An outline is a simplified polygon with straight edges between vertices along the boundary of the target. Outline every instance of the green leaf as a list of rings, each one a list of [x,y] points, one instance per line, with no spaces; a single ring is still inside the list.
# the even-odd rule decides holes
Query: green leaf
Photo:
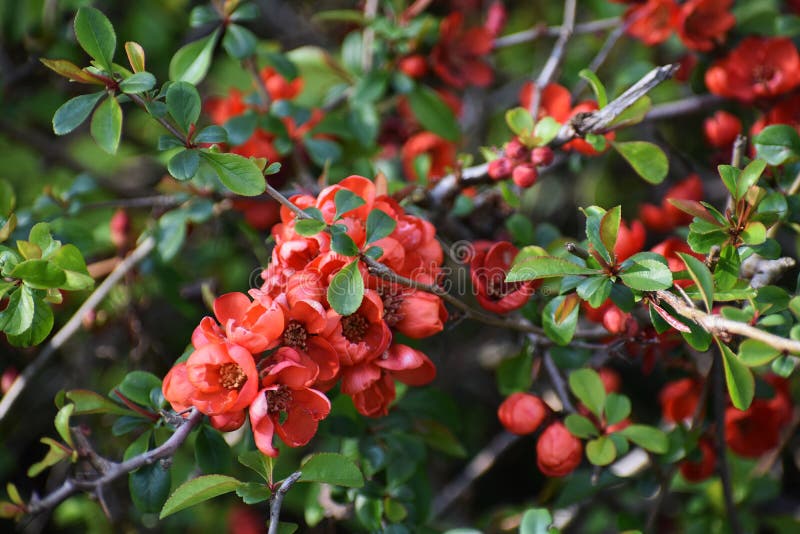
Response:
[[[529,137],[533,134],[534,128],[534,121],[533,117],[529,111],[522,107],[516,107],[507,111],[505,115],[506,123],[514,134],[521,137]]]
[[[561,124],[548,115],[539,120],[536,124],[533,131],[533,139],[535,146],[545,146],[551,142],[557,135],[561,128]]]
[[[199,117],[201,110],[201,100],[198,92],[196,88],[193,84],[183,81],[179,81],[174,83],[170,84],[166,94],[166,102],[168,111],[173,118],[184,133],[188,131],[191,125],[196,123]]]
[[[300,219],[295,222],[294,229],[299,235],[308,237],[315,235],[324,230],[327,226],[326,222],[313,219]]]
[[[256,504],[264,501],[270,498],[271,494],[269,487],[262,483],[257,483],[250,482],[246,483],[242,483],[236,490],[236,494],[242,499],[245,504],[250,505]]]
[[[631,141],[629,142],[623,142],[611,143],[614,147],[642,178],[652,184],[658,184],[666,177],[669,167],[668,159],[660,147],[652,143],[643,141]]]
[[[138,42],[129,41],[124,44],[124,48],[128,59],[132,69],[135,73],[143,72],[145,69],[145,52],[143,48]]]
[[[111,154],[115,154],[117,150],[121,137],[123,116],[120,106],[117,100],[114,96],[108,96],[95,110],[93,114],[90,126],[90,133],[98,145],[105,151]]]
[[[567,345],[572,339],[575,333],[577,327],[579,312],[578,299],[571,299],[567,296],[562,295],[554,298],[546,305],[542,312],[542,325],[547,336],[558,345],[563,346]]]
[[[683,253],[678,253],[679,257],[683,260],[689,274],[700,292],[707,311],[710,312],[712,308],[714,300],[714,290],[713,277],[706,264],[691,255]]]
[[[606,422],[607,425],[613,425],[622,421],[630,415],[631,409],[631,402],[627,396],[615,393],[609,393],[606,399],[604,410]]]
[[[594,308],[600,307],[608,298],[611,294],[613,284],[607,276],[593,276],[585,279],[576,287],[576,292],[581,299],[586,301]]]
[[[204,128],[195,136],[194,141],[197,143],[204,143],[213,144],[226,143],[228,140],[227,132],[223,127],[215,125],[211,125]]]
[[[200,155],[214,170],[222,183],[233,192],[245,196],[257,196],[264,192],[267,183],[261,171],[252,160],[232,153],[218,153],[201,150]]]
[[[596,98],[598,106],[601,109],[606,106],[608,102],[607,93],[604,85],[603,84],[594,72],[588,69],[583,69],[577,74],[582,78],[588,82],[592,88]]]
[[[646,95],[637,100],[609,123],[609,127],[631,126],[642,121],[652,107],[652,100]]]
[[[10,275],[12,277],[22,279],[29,286],[36,289],[60,288],[66,281],[66,276],[63,270],[53,263],[47,260],[36,259],[32,259],[21,262],[15,266]]]
[[[643,291],[654,291],[668,288],[672,286],[673,282],[672,274],[668,267],[659,261],[653,259],[643,258],[639,258],[634,260],[632,265],[623,271],[620,276],[624,284],[632,289]]]
[[[72,448],[74,448],[74,444],[69,425],[69,421],[75,409],[75,404],[68,404],[60,408],[55,417],[54,424],[57,431],[64,442],[68,444]]]
[[[499,365],[496,371],[496,379],[499,392],[503,395],[509,395],[515,392],[526,391],[530,388],[532,381],[533,353],[528,347],[524,347],[518,355],[503,360]]]
[[[358,106],[353,106],[348,114],[347,123],[349,127],[359,144],[363,147],[372,147],[376,141],[380,126],[380,117],[373,104],[366,103]]]
[[[206,37],[190,43],[180,48],[171,59],[169,67],[169,75],[171,80],[176,81],[184,81],[195,85],[201,82],[205,77],[209,69],[212,56],[220,30],[218,29]]]
[[[30,327],[26,329],[18,334],[7,334],[8,342],[15,346],[26,347],[40,344],[49,334],[52,329],[54,322],[53,311],[47,302],[40,296],[40,292],[36,292],[33,297],[34,312]]]
[[[0,330],[4,330],[7,335],[19,335],[31,327],[34,317],[34,311],[35,305],[32,290],[27,286],[23,285],[10,294],[8,305],[0,314]]]
[[[235,59],[243,59],[252,55],[255,51],[257,43],[257,37],[251,31],[244,27],[236,24],[228,24],[223,39],[222,44],[226,52]]]
[[[366,226],[366,240],[365,244],[369,245],[374,242],[389,236],[395,229],[397,224],[395,220],[379,209],[373,209],[368,216]]]
[[[616,457],[617,453],[614,443],[608,436],[601,436],[601,437],[588,441],[586,445],[586,454],[588,459],[593,465],[604,466],[611,464]]]
[[[585,267],[564,259],[550,256],[525,257],[520,261],[515,261],[506,277],[506,282],[514,282],[572,275],[592,275],[601,274],[602,271]]]
[[[649,451],[659,454],[663,454],[667,452],[669,444],[667,435],[662,431],[651,426],[634,424],[627,427],[617,432],[635,444]]]
[[[157,513],[167,499],[170,490],[171,478],[170,471],[164,468],[160,462],[156,462],[150,465],[146,465],[131,473],[129,477],[129,489],[131,497],[137,509],[143,513]]]
[[[572,371],[569,376],[569,383],[570,389],[577,398],[594,414],[599,417],[602,416],[603,409],[606,399],[606,392],[602,381],[597,372],[592,369],[586,368]]]
[[[523,514],[519,530],[519,534],[548,534],[550,531],[550,526],[553,522],[550,512],[543,508],[536,508],[528,510]]]
[[[119,86],[122,91],[127,94],[136,94],[150,91],[156,85],[156,79],[150,72],[138,72],[120,82]]]
[[[756,159],[752,161],[745,167],[740,175],[736,185],[737,198],[743,198],[748,191],[749,188],[757,183],[761,175],[764,171],[766,167],[766,162],[760,159]]]
[[[340,146],[335,142],[330,140],[307,137],[303,141],[304,146],[308,150],[308,154],[315,163],[320,166],[324,166],[328,164],[337,162],[342,157],[342,151]]]
[[[331,281],[327,291],[327,298],[332,308],[342,316],[346,316],[356,312],[360,306],[364,295],[364,284],[362,276],[358,268],[358,260],[356,259],[338,272]]]
[[[583,439],[587,439],[593,437],[598,436],[599,432],[594,423],[585,416],[577,414],[569,414],[564,421],[566,427],[574,436]]]
[[[765,227],[763,223],[756,221],[752,221],[746,224],[744,231],[739,235],[743,243],[753,246],[761,244],[765,242],[767,236]]]
[[[153,389],[161,389],[162,383],[161,379],[153,374],[145,371],[136,370],[128,373],[123,379],[116,389],[128,399],[142,406],[150,406],[150,394]]]
[[[274,459],[265,455],[257,450],[241,453],[237,458],[239,462],[257,473],[268,483],[272,478],[272,470],[274,466]]]
[[[740,169],[731,165],[724,164],[718,166],[718,171],[725,187],[727,188],[734,200],[738,200],[738,192],[737,184],[741,171]]]
[[[721,353],[724,366],[724,371],[729,395],[733,404],[737,409],[742,410],[748,409],[753,399],[755,392],[755,384],[753,375],[749,368],[745,366],[727,346],[715,338]]]
[[[13,187],[8,181],[0,179],[0,216],[8,218],[16,206],[16,196]]]
[[[606,212],[601,218],[599,230],[599,235],[602,242],[608,251],[613,253],[617,240],[621,218],[621,206],[618,205]]]
[[[781,351],[761,341],[753,339],[747,339],[740,344],[738,354],[738,359],[745,365],[749,367],[755,367],[769,363],[780,355]]]
[[[40,439],[41,443],[48,445],[49,449],[43,460],[32,465],[30,467],[27,472],[28,477],[33,478],[46,469],[68,458],[72,455],[72,451],[68,450],[64,446],[51,438],[45,437]]]
[[[359,255],[359,249],[351,237],[343,232],[338,232],[331,235],[331,251],[350,257]]]
[[[74,28],[77,40],[86,53],[98,62],[106,72],[111,73],[113,60],[116,44],[116,37],[113,26],[107,17],[95,8],[84,6],[78,10],[74,23]]]
[[[366,204],[366,201],[351,191],[346,189],[339,189],[334,196],[334,202],[336,209],[334,220],[337,220],[346,215],[350,212]]]
[[[455,142],[460,138],[460,130],[455,116],[452,111],[434,91],[421,85],[408,94],[409,103],[416,118],[424,128],[447,140]]]
[[[219,431],[215,430],[203,425],[198,432],[195,442],[195,457],[197,464],[204,473],[211,474],[222,471],[224,472],[230,469],[231,459],[230,447],[222,436]]]
[[[78,389],[65,392],[65,398],[72,402],[74,406],[74,415],[98,414],[105,413],[116,415],[131,415],[131,411],[92,391]]]
[[[311,456],[301,464],[300,470],[302,475],[298,482],[318,482],[347,487],[359,488],[364,485],[363,475],[354,462],[344,455],[333,453],[319,453]]]
[[[84,258],[78,248],[70,243],[62,246],[49,258],[51,262],[63,270],[66,278],[65,282],[59,288],[69,290],[83,290],[92,288],[94,285],[94,281],[88,273]]]
[[[158,519],[162,519],[179,511],[218,496],[235,491],[243,483],[233,477],[222,475],[215,474],[199,476],[184,483],[175,490],[163,506]]]
[[[757,153],[757,157],[764,160],[770,165],[776,166],[781,165],[790,159],[797,158],[800,153],[800,136],[796,130],[791,126],[783,124],[768,126],[752,139]]]
[[[63,135],[68,134],[84,122],[89,116],[97,103],[103,96],[107,94],[104,90],[99,92],[77,96],[67,101],[56,110],[52,120],[53,130],[56,135]]]
[[[167,167],[169,173],[178,180],[183,181],[189,180],[195,176],[199,168],[200,160],[200,153],[194,149],[185,149],[180,151],[170,158]]]

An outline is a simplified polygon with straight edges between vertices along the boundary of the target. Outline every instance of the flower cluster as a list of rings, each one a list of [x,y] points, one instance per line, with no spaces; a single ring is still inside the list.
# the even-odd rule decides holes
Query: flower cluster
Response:
[[[718,44],[724,41],[726,34],[737,22],[730,11],[734,0],[689,0],[679,6],[675,0],[648,0],[633,5],[623,14],[627,33],[648,45],[654,45],[665,42],[675,31],[686,48],[697,51],[710,51]]]
[[[212,425],[226,432],[240,427],[248,414],[258,449],[274,457],[278,452],[272,443],[275,432],[290,447],[305,445],[316,432],[318,423],[330,413],[330,402],[324,393],[339,383],[341,392],[351,397],[358,412],[366,416],[384,416],[395,397],[395,379],[410,385],[423,385],[435,378],[435,366],[424,353],[393,341],[394,331],[411,338],[424,338],[442,330],[447,313],[439,296],[402,287],[372,276],[361,262],[331,250],[331,235],[323,231],[310,237],[298,234],[296,213],[284,207],[281,211],[281,222],[271,230],[276,242],[270,265],[262,272],[263,286],[245,293],[232,293],[220,296],[214,303],[214,317],[205,317],[191,336],[195,350],[186,361],[176,364],[164,380],[163,393],[176,411],[194,407],[210,417]],[[390,197],[377,194],[375,183],[361,176],[353,176],[325,189],[316,197],[299,194],[290,200],[301,209],[316,208],[327,224],[340,224],[359,249],[364,246],[367,219],[372,210],[379,210],[397,222],[393,232],[371,244],[383,251],[379,261],[401,275],[422,282],[433,282],[440,271],[443,255],[432,224],[408,214]],[[355,261],[366,286],[362,302],[354,313],[342,316],[332,308],[327,296],[330,282],[341,269]],[[364,201],[360,206],[337,216],[336,194],[344,189]]]
[[[503,155],[489,163],[488,174],[493,180],[499,180],[510,176],[517,186],[524,188],[534,185],[538,177],[537,166],[547,166],[551,164],[554,158],[553,150],[548,147],[536,147],[532,149],[528,148],[518,137],[505,144]]]

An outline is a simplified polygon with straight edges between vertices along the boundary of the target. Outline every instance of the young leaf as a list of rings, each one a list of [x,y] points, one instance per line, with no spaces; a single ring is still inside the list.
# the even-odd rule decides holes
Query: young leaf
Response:
[[[334,195],[334,201],[336,209],[334,220],[338,220],[343,216],[348,214],[349,212],[362,206],[366,203],[363,199],[351,191],[346,189],[341,189]]]
[[[666,177],[669,167],[668,159],[660,147],[652,143],[643,141],[631,141],[629,142],[623,142],[611,143],[614,147],[642,178],[653,184],[658,184]]]
[[[606,399],[606,392],[602,381],[595,370],[587,368],[572,371],[569,376],[569,383],[570,389],[577,398],[594,414],[599,417],[601,416]]]
[[[95,8],[84,6],[79,9],[75,17],[74,28],[77,40],[86,53],[98,62],[107,72],[111,74],[114,53],[116,45],[116,37],[113,26],[106,16]]]
[[[542,312],[542,324],[546,335],[558,345],[565,346],[572,340],[577,326],[579,312],[578,299],[576,298],[569,299],[570,296],[565,296],[561,295],[551,300],[545,307]],[[572,297],[576,297],[573,293]]]
[[[667,452],[669,445],[667,435],[662,431],[656,428],[650,426],[634,424],[627,427],[618,432],[626,438],[634,443],[647,450],[659,454],[663,454]]]
[[[347,487],[358,488],[364,485],[363,475],[354,462],[344,455],[333,453],[319,453],[313,455],[301,464],[300,470],[302,475],[298,482],[318,482]]]
[[[145,92],[151,90],[155,86],[156,80],[152,74],[147,72],[138,72],[120,82],[119,87],[124,93],[131,94],[135,94]]]
[[[78,389],[65,392],[65,398],[72,402],[74,406],[74,415],[80,415],[107,413],[115,415],[130,415],[133,413],[128,409],[123,407],[92,391]]]
[[[397,225],[396,221],[384,212],[379,209],[373,209],[368,216],[366,226],[366,240],[365,244],[370,244],[383,238],[388,236],[393,232]]]
[[[339,254],[346,256],[357,256],[359,252],[358,247],[350,236],[343,232],[337,232],[332,234],[331,239],[331,250]]]
[[[643,291],[654,291],[668,288],[672,286],[673,280],[672,274],[668,267],[661,262],[654,259],[633,257],[633,264],[620,274],[620,276],[624,284],[632,289]]]
[[[757,153],[757,157],[764,160],[770,165],[776,166],[784,164],[788,160],[800,156],[800,136],[794,127],[784,124],[768,126],[752,139]]]
[[[721,353],[724,366],[724,371],[729,395],[733,404],[737,409],[742,410],[748,409],[753,399],[755,392],[755,385],[753,375],[749,368],[745,366],[727,346],[715,338]]]
[[[55,427],[63,441],[72,448],[74,448],[74,444],[71,432],[69,426],[69,420],[72,415],[75,408],[74,404],[66,404],[56,414],[54,423]]]
[[[100,92],[82,95],[70,99],[57,109],[52,119],[53,130],[56,135],[64,135],[71,132],[86,120],[99,100],[108,93],[101,91]]]
[[[550,527],[553,523],[551,515],[549,511],[543,508],[535,508],[528,510],[523,514],[519,530],[519,534],[548,534],[550,532]]]
[[[607,425],[613,425],[622,421],[630,415],[631,409],[631,402],[627,396],[615,393],[609,393],[606,399],[604,410]]]
[[[539,120],[536,124],[533,131],[533,140],[536,146],[544,146],[550,143],[557,135],[561,128],[561,124],[548,115]]]
[[[80,83],[99,85],[104,85],[103,81],[93,76],[88,72],[82,69],[70,61],[58,59],[57,60],[40,58],[40,61],[48,68],[61,76]]]
[[[599,231],[601,240],[608,251],[613,253],[617,240],[621,218],[621,206],[618,205],[606,212],[601,218]]]
[[[178,81],[170,85],[166,94],[166,100],[167,108],[169,112],[183,132],[188,132],[191,125],[196,123],[199,117],[201,109],[201,102],[199,94],[195,86],[190,83],[183,81]]]
[[[324,230],[327,225],[324,221],[319,221],[315,219],[298,219],[295,223],[295,231],[302,236],[313,236]]]
[[[243,483],[233,477],[222,475],[214,474],[200,476],[187,481],[177,488],[165,503],[159,515],[160,520],[179,511],[218,496],[235,491]]]
[[[528,137],[534,132],[534,121],[533,117],[529,111],[522,107],[516,107],[507,111],[505,115],[506,122],[512,132],[518,136]]]
[[[145,71],[145,52],[143,48],[139,43],[131,41],[125,42],[124,48],[130,65],[134,73],[142,72]]]
[[[587,268],[564,259],[550,256],[540,256],[538,257],[528,257],[519,262],[515,261],[510,270],[506,278],[506,282],[514,282],[572,275],[590,275],[601,274],[600,270]]]
[[[780,355],[781,351],[761,341],[751,339],[747,339],[739,345],[738,359],[744,364],[749,367],[755,367],[769,363]]]
[[[90,126],[90,131],[97,144],[105,151],[111,154],[115,154],[118,147],[121,136],[122,126],[122,111],[116,98],[110,95],[95,109]]]
[[[678,254],[686,266],[688,272],[700,292],[707,311],[710,312],[713,305],[714,297],[714,290],[713,277],[707,266],[701,261],[691,255],[682,253]]]
[[[587,439],[593,437],[598,436],[599,432],[595,425],[585,416],[577,414],[569,414],[566,418],[564,422],[568,430],[576,437],[583,439]]]
[[[737,198],[743,198],[751,186],[755,185],[766,167],[766,162],[760,159],[756,159],[752,161],[745,167],[740,175],[736,185]]]
[[[364,295],[364,285],[363,278],[358,268],[359,261],[357,259],[352,262],[343,268],[335,275],[330,284],[327,291],[327,297],[330,304],[333,309],[342,316],[346,316],[356,312],[360,306]]]
[[[718,166],[718,172],[726,188],[729,192],[734,200],[739,200],[737,184],[741,171],[741,170],[731,165],[724,164]]]
[[[198,84],[204,79],[209,69],[213,51],[221,30],[217,29],[213,33],[206,37],[190,43],[179,49],[171,59],[169,67],[169,75],[171,80],[176,81],[184,81],[193,84]]]
[[[220,126],[215,125],[211,125],[204,128],[193,138],[196,143],[211,144],[226,143],[228,139],[226,130]]]
[[[201,149],[200,155],[214,170],[222,183],[233,192],[245,196],[256,196],[264,192],[266,185],[264,176],[252,160],[232,153],[216,153]]]
[[[596,98],[598,106],[601,109],[607,105],[608,101],[606,90],[603,84],[594,72],[588,69],[583,69],[577,74],[582,78],[588,82],[592,88]]]
[[[415,116],[424,128],[449,141],[458,141],[460,134],[458,123],[452,111],[434,91],[421,85],[408,94],[408,101]]]
[[[587,457],[592,464],[599,466],[605,466],[611,464],[617,456],[616,448],[613,441],[607,436],[602,436],[598,438],[590,440],[586,446],[586,453]]]

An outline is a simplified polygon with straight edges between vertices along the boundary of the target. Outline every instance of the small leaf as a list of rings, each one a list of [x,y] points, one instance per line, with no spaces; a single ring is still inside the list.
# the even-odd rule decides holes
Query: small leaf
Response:
[[[622,421],[630,415],[631,409],[631,402],[627,396],[615,393],[609,393],[606,399],[604,411],[607,425],[613,425]]]
[[[750,187],[756,184],[766,167],[766,162],[760,159],[756,159],[752,161],[745,167],[740,175],[736,185],[737,198],[743,198],[747,193]]]
[[[569,383],[570,389],[577,398],[594,414],[599,418],[602,414],[606,399],[606,392],[602,381],[595,370],[587,368],[572,371],[569,376]]]
[[[170,84],[166,94],[166,102],[168,111],[185,134],[191,126],[196,123],[199,117],[201,109],[201,100],[198,92],[196,88],[193,84],[183,81],[179,81],[174,83]]]
[[[670,288],[673,283],[672,273],[665,264],[653,259],[643,258],[633,259],[632,265],[624,270],[620,275],[620,277],[625,285],[633,289],[641,291],[653,291]]]
[[[346,189],[339,189],[334,196],[334,201],[336,209],[334,220],[337,220],[354,210],[366,204],[366,201],[351,191]]]
[[[265,455],[257,450],[241,453],[237,458],[240,463],[256,472],[268,483],[272,479],[272,469],[274,465],[274,459]]]
[[[218,496],[234,491],[242,485],[240,481],[232,477],[223,475],[214,474],[200,476],[185,482],[175,490],[163,506],[158,519],[162,519],[179,511]]]
[[[586,443],[586,454],[589,461],[593,464],[599,466],[605,466],[611,464],[616,457],[617,453],[614,443],[608,436],[601,436]]]
[[[781,351],[761,341],[753,339],[746,339],[739,346],[738,358],[743,364],[749,367],[755,367],[769,363],[780,355]]]
[[[759,245],[765,242],[767,236],[765,227],[763,223],[756,221],[752,221],[746,224],[744,231],[740,235],[742,242],[752,246]]]
[[[558,277],[570,275],[590,275],[601,274],[600,270],[587,268],[564,259],[550,256],[526,257],[521,261],[515,261],[506,277],[506,282],[514,282],[532,280],[543,278]]]
[[[510,358],[504,359],[497,368],[496,373],[496,379],[498,390],[502,395],[509,395],[515,392],[527,391],[531,386],[532,382],[533,352],[527,347],[523,347],[519,354]]]
[[[74,406],[74,415],[98,414],[105,413],[116,415],[131,415],[131,411],[92,391],[78,389],[65,392],[65,398],[72,402]]]
[[[561,124],[548,115],[539,120],[536,124],[533,131],[533,140],[536,146],[545,146],[551,142],[557,135],[561,128]]]
[[[568,297],[563,295],[554,298],[546,305],[542,312],[542,325],[547,336],[558,345],[563,346],[567,345],[572,339],[575,333],[577,326],[580,306],[574,305],[567,307],[565,303]],[[568,314],[564,314],[568,309],[570,310]],[[573,293],[572,297],[576,297]]]
[[[506,123],[514,134],[521,137],[528,137],[532,135],[534,130],[534,121],[533,117],[529,111],[522,107],[516,107],[507,111],[505,115]]]
[[[89,116],[97,103],[103,96],[107,94],[104,90],[100,92],[78,96],[69,100],[57,109],[52,119],[53,130],[56,135],[64,135],[71,132],[85,121]]]
[[[332,308],[342,316],[346,316],[356,312],[360,306],[364,295],[364,285],[363,278],[358,268],[358,260],[355,260],[341,269],[332,279],[327,291],[327,298]]]
[[[548,534],[550,531],[550,527],[553,523],[551,515],[549,511],[543,508],[535,508],[528,510],[523,514],[519,530],[519,534]]]
[[[373,209],[368,216],[366,226],[366,240],[365,244],[369,244],[389,236],[395,229],[397,224],[395,220],[379,209]]]
[[[604,85],[603,84],[594,72],[588,69],[583,69],[577,74],[582,78],[588,82],[592,88],[596,98],[598,106],[601,109],[605,107],[608,102],[607,93]]]
[[[139,43],[131,41],[125,42],[124,48],[130,65],[134,73],[136,73],[145,71],[145,52],[143,48]]]
[[[90,129],[91,134],[95,141],[102,149],[110,154],[115,154],[117,150],[121,137],[123,116],[120,106],[117,100],[114,96],[108,96],[95,110],[91,120]]]
[[[724,370],[728,392],[734,407],[740,410],[744,410],[748,409],[753,399],[755,392],[755,384],[753,375],[749,368],[745,366],[727,346],[715,338],[721,353],[724,366]]]
[[[354,462],[344,455],[333,453],[319,453],[313,455],[302,463],[300,469],[302,475],[298,482],[317,482],[348,487],[358,488],[364,485],[363,475]]]
[[[63,441],[69,445],[69,447],[74,448],[74,444],[69,425],[69,421],[75,409],[75,404],[66,404],[56,414],[54,422],[55,427]]]
[[[460,138],[460,132],[458,123],[452,111],[434,91],[421,85],[408,94],[409,103],[416,118],[424,128],[445,139],[454,142]]]
[[[223,127],[215,125],[211,125],[204,128],[194,137],[194,141],[199,144],[213,144],[226,143],[228,140],[227,132]]]
[[[171,80],[176,81],[184,81],[193,84],[198,84],[204,79],[209,69],[212,57],[213,51],[220,32],[219,28],[206,37],[193,42],[189,43],[178,50],[172,58],[169,67],[169,75]]]
[[[151,373],[143,371],[136,370],[128,373],[117,387],[120,393],[130,400],[142,406],[148,406],[150,403],[150,392],[154,389],[161,389],[162,382],[160,378]]]
[[[95,8],[84,6],[79,9],[75,17],[74,28],[77,40],[86,53],[98,62],[107,72],[111,73],[113,60],[116,44],[116,37],[113,26],[106,16]]]
[[[232,153],[216,153],[201,149],[200,155],[214,170],[222,183],[233,192],[245,196],[257,196],[264,192],[266,186],[266,182],[262,173],[252,160]]]
[[[718,171],[725,187],[727,188],[734,200],[738,200],[737,184],[741,171],[740,169],[731,165],[724,164],[718,166]]]
[[[707,311],[710,312],[713,305],[714,297],[714,293],[713,276],[707,266],[701,261],[691,255],[682,253],[677,253],[685,264],[692,279],[700,292]]]
[[[199,168],[200,160],[200,155],[197,149],[184,149],[175,154],[169,161],[167,167],[169,173],[178,180],[183,181],[189,180],[195,176]]]
[[[17,335],[21,334],[30,328],[33,322],[35,305],[32,290],[27,286],[23,285],[11,293],[9,299],[7,306],[0,314],[0,330],[5,331],[9,335]]]
[[[44,459],[30,466],[27,472],[28,477],[33,478],[48,468],[68,458],[72,455],[72,451],[68,450],[61,444],[51,438],[46,437],[39,439],[41,443],[48,445],[49,449]]]
[[[623,142],[611,143],[614,147],[626,160],[640,176],[650,183],[655,184],[661,183],[666,176],[669,168],[668,160],[662,149],[653,143],[642,141],[631,141],[629,142]]]
[[[770,165],[776,166],[781,165],[790,159],[797,158],[800,154],[800,136],[794,127],[785,124],[769,125],[753,138],[753,142],[757,153],[757,157],[764,160]]]
[[[317,234],[325,229],[327,225],[324,221],[319,221],[315,219],[298,219],[295,223],[294,229],[296,233],[302,236],[312,236]]]
[[[635,444],[649,451],[659,454],[663,454],[667,452],[669,446],[669,442],[666,434],[662,431],[651,426],[634,424],[627,427],[617,432]]]
[[[232,57],[240,60],[253,55],[257,44],[257,37],[249,30],[237,24],[228,24],[223,39],[222,44],[226,52]]]
[[[70,61],[60,59],[56,60],[40,58],[40,61],[48,68],[61,76],[80,83],[100,85],[104,85],[104,82],[93,76],[87,71],[82,69]]]
[[[585,416],[577,414],[569,414],[564,421],[566,428],[576,437],[583,439],[587,439],[593,437],[598,436],[599,432],[595,425]]]
[[[331,251],[350,257],[359,255],[359,249],[351,237],[343,232],[336,232],[331,237]]]
[[[124,93],[131,94],[135,94],[150,91],[156,85],[156,79],[150,72],[138,72],[120,82],[119,87]]]
[[[248,482],[240,485],[236,490],[236,494],[242,499],[245,504],[250,505],[256,504],[264,501],[270,498],[271,494],[269,487],[261,483]]]
[[[59,267],[50,261],[38,259],[30,259],[22,262],[16,265],[10,274],[11,277],[22,279],[29,286],[36,289],[45,289],[61,287],[66,281],[66,275]]]

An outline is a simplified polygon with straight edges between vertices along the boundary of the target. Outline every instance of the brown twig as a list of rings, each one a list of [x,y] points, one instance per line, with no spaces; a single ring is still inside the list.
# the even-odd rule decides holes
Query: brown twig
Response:
[[[562,31],[562,26],[549,26],[540,25],[530,29],[510,34],[495,39],[494,44],[495,49],[511,46],[533,41],[543,37],[556,37],[560,35]],[[618,26],[620,22],[619,17],[612,17],[574,25],[572,34],[585,34],[598,32],[607,30]]]
[[[299,479],[302,475],[301,471],[297,471],[288,476],[282,483],[271,499],[270,512],[270,520],[268,534],[277,534],[279,530],[279,519],[283,500],[286,494],[289,490]]]
[[[543,355],[543,361],[545,369],[565,411],[573,413],[577,410],[571,402],[565,381],[548,350]]]

